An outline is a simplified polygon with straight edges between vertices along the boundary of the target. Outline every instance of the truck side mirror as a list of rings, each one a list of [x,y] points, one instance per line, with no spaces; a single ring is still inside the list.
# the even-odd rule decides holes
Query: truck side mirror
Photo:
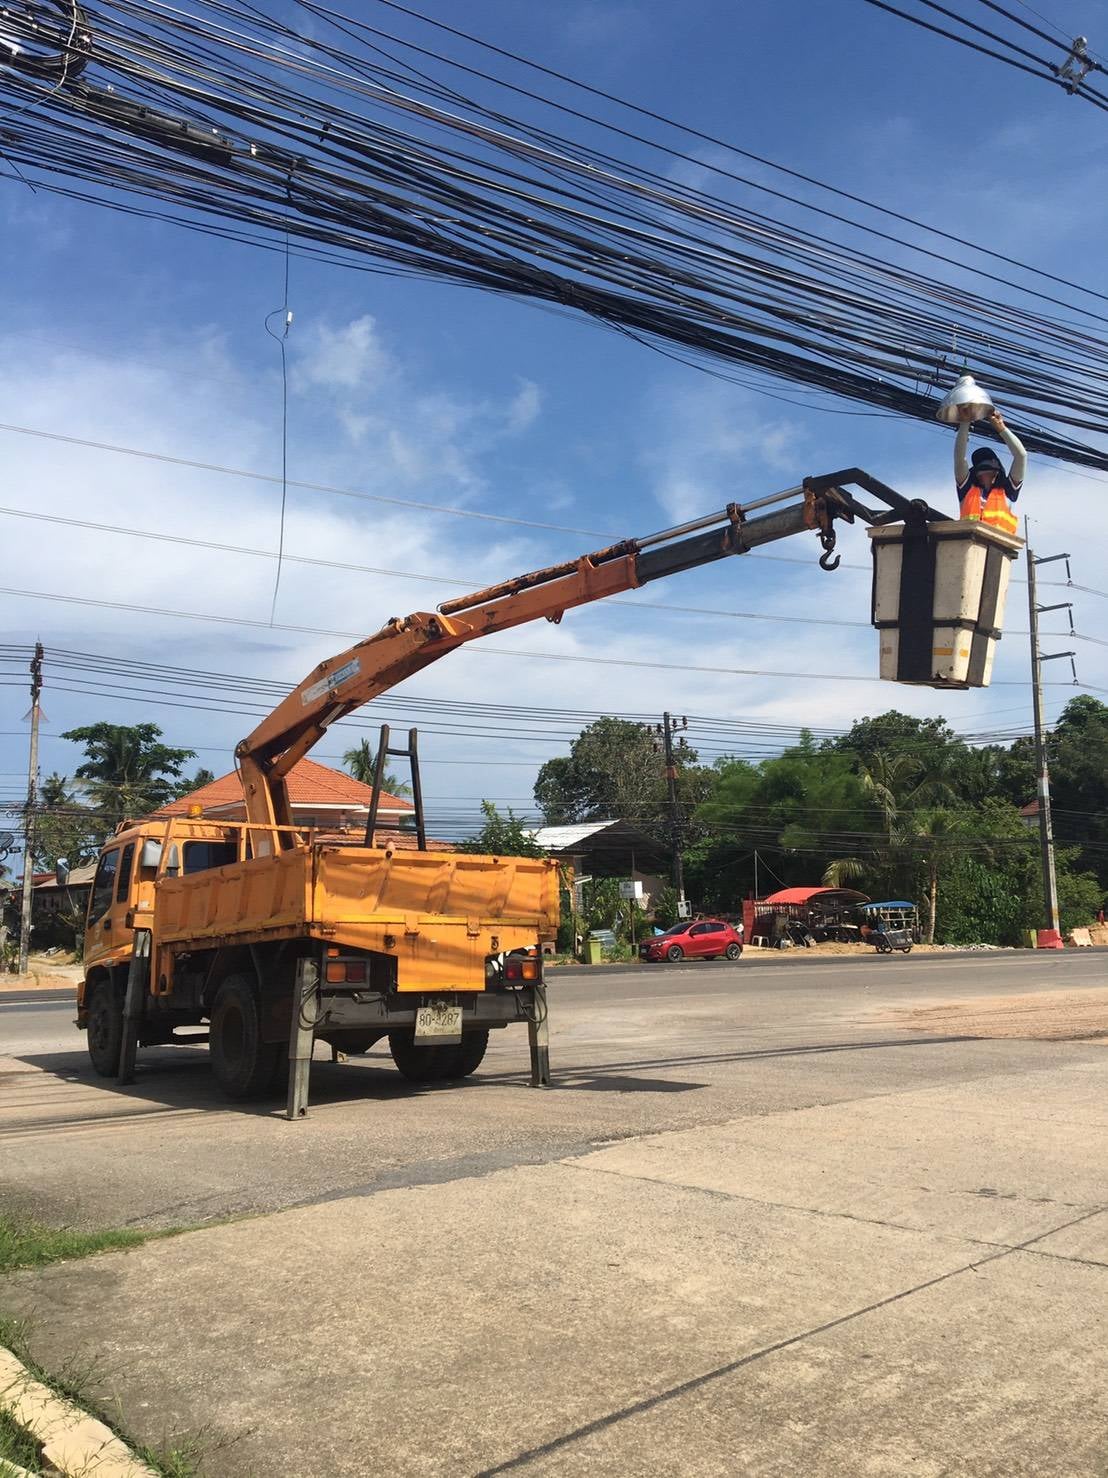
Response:
[[[55,865],[55,879],[56,883],[59,888],[65,887],[68,881],[70,873],[70,868],[68,862],[65,858],[57,858]]]
[[[156,869],[160,863],[162,848],[161,844],[157,839],[148,838],[143,841],[139,862],[140,869]]]

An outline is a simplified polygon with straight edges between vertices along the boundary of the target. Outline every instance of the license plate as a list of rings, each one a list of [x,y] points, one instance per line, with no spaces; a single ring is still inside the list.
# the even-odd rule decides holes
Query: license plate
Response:
[[[417,1008],[414,1034],[416,1039],[429,1039],[438,1042],[460,1042],[462,1034],[462,1007],[442,1004],[433,1005]]]

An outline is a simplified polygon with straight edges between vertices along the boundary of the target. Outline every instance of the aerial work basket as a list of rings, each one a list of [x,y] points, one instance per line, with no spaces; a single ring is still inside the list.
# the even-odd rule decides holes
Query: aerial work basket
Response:
[[[880,679],[947,689],[986,687],[990,682],[997,641],[1001,638],[1010,571],[1024,541],[977,521],[948,520],[877,525],[868,530],[873,552],[872,623],[880,632]]]

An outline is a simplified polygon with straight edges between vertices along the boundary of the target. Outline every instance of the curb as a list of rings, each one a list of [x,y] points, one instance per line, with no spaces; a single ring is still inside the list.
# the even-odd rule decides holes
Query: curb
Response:
[[[158,1478],[153,1470],[138,1460],[104,1423],[94,1418],[35,1378],[12,1352],[0,1345],[0,1408],[19,1426],[29,1433],[42,1447],[43,1459],[66,1478]]]

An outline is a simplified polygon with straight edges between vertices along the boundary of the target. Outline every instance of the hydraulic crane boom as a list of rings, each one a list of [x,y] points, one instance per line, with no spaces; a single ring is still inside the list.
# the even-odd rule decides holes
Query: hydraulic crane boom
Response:
[[[907,507],[906,500],[856,468],[817,478],[743,506],[732,503],[723,510],[644,538],[626,540],[568,562],[535,571],[439,605],[437,613],[419,612],[389,621],[380,631],[323,662],[235,749],[244,790],[247,820],[257,826],[287,828],[293,826],[285,776],[334,723],[461,645],[540,618],[558,622],[565,611],[805,531],[818,532],[823,548],[821,567],[832,570],[839,561],[829,557],[835,541],[834,519],[853,521],[855,513],[870,523],[892,515],[872,514],[836,483],[856,481],[895,507]],[[773,504],[787,505],[752,519],[749,513]],[[292,845],[288,831],[276,834],[277,847]]]

